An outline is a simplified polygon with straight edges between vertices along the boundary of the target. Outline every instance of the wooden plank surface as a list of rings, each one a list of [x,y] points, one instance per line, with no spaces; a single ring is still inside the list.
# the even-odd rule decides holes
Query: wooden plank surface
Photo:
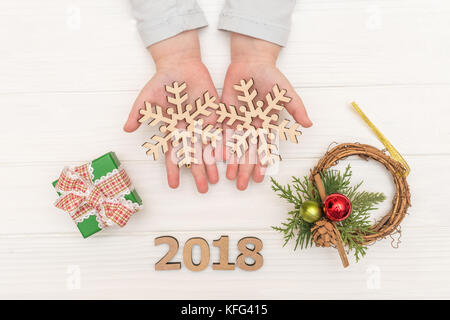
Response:
[[[323,1],[299,0],[294,12],[292,30],[288,45],[283,51],[279,65],[289,79],[297,86],[348,86],[397,84],[450,84],[450,68],[448,62],[450,29],[449,8],[447,0],[412,0],[378,1],[329,0]],[[6,40],[0,48],[2,59],[0,63],[0,92],[31,92],[104,91],[113,92],[136,89],[143,86],[153,71],[153,65],[139,38],[129,4],[126,0],[76,1],[26,1],[4,0],[0,14],[0,37]],[[210,25],[201,31],[203,57],[217,87],[221,88],[228,61],[228,34],[217,30],[218,17],[224,1],[198,1],[204,9]],[[15,36],[9,35],[12,29]]]
[[[283,221],[290,207],[271,191],[268,178],[261,184],[251,184],[247,191],[239,192],[224,176],[224,166],[220,165],[221,180],[205,196],[197,193],[189,171],[183,169],[180,189],[170,190],[166,183],[163,163],[148,159],[140,146],[152,132],[144,127],[133,134],[123,133],[122,126],[136,95],[155,70],[139,38],[127,0],[75,1],[2,0],[0,4],[0,151],[0,199],[2,204],[0,230],[0,298],[345,298],[449,298],[450,226],[446,210],[449,190],[450,129],[448,125],[450,92],[450,2],[443,0],[299,0],[295,9],[289,45],[282,50],[279,66],[303,98],[315,126],[304,131],[300,145],[281,144],[283,161],[272,177],[287,184],[291,175],[305,175],[332,142],[360,142],[382,146],[348,105],[355,99],[367,114],[407,159],[412,169],[410,178],[413,205],[403,223],[400,249],[393,249],[389,238],[370,247],[366,258],[346,270],[342,270],[336,250],[314,249],[294,253],[290,245],[282,249],[282,236],[269,228]],[[63,166],[87,161],[110,150],[115,150],[144,200],[145,209],[136,215],[123,230],[110,228],[87,240],[82,239],[70,219],[52,206],[56,196],[50,184],[58,175]],[[154,265],[165,253],[165,247],[154,247],[154,237],[172,235],[178,238],[181,246],[191,237],[203,237],[210,243],[212,261],[218,261],[218,253],[211,243],[222,235],[230,235],[230,258],[236,258],[238,239],[255,235],[263,241],[264,266],[256,272],[207,270],[197,273],[188,271],[154,272]],[[210,25],[201,31],[203,57],[220,92],[229,57],[227,33],[215,30],[223,1],[200,0]],[[393,189],[389,175],[377,164],[353,158],[339,164],[338,169],[351,162],[356,182],[364,178],[366,190],[386,192],[388,200],[373,218],[377,219],[388,209]],[[183,261],[179,252],[175,259]]]
[[[211,267],[195,274],[184,267],[177,271],[154,271],[154,264],[168,251],[166,246],[157,247],[153,245],[154,238],[168,233],[162,232],[154,233],[124,234],[92,238],[91,241],[81,241],[78,235],[57,234],[53,235],[5,236],[0,237],[1,256],[8,254],[9,260],[3,260],[0,281],[2,288],[9,288],[0,292],[0,298],[123,298],[127,299],[140,298],[220,298],[227,299],[258,298],[337,299],[335,289],[339,287],[339,296],[344,299],[375,298],[440,298],[448,296],[449,279],[447,275],[450,256],[442,242],[448,241],[448,226],[434,229],[432,234],[422,232],[424,228],[407,226],[408,232],[402,236],[401,249],[391,249],[389,240],[377,243],[371,247],[366,258],[357,264],[353,264],[347,269],[342,269],[336,250],[320,248],[294,252],[291,247],[281,248],[282,242],[278,234],[261,230],[233,232],[227,230],[180,232],[171,232],[180,242],[181,247],[187,239],[200,235],[208,240],[212,249],[211,260],[218,261],[218,253],[211,243],[222,235],[230,235],[230,260],[237,256],[236,242],[244,236],[256,236],[263,240],[265,246],[261,252],[265,260],[261,270],[253,272],[246,272],[238,269],[233,271],[214,271]],[[172,261],[182,261],[181,250]],[[417,250],[426,246],[428,250]]]

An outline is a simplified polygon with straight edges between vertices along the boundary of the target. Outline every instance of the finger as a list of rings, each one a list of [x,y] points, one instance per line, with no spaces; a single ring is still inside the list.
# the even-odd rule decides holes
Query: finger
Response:
[[[205,165],[205,168],[209,183],[216,184],[219,180],[219,176],[217,167],[216,162],[218,160],[218,156],[222,157],[222,139],[217,139],[213,145],[213,141],[208,141],[208,143],[204,145],[200,145],[203,149],[203,161]],[[217,117],[213,111],[205,120],[205,126],[211,125],[215,128],[212,130],[220,129],[216,124]],[[216,97],[218,96],[216,92],[214,87],[213,89]],[[215,154],[220,152],[220,155]]]
[[[258,162],[255,166],[253,173],[253,180],[258,183],[262,182],[264,179],[266,168],[266,166],[263,166],[258,157]]]
[[[238,164],[238,160],[236,154],[232,152],[232,150],[227,145],[227,141],[231,140],[232,134],[232,130],[229,128],[225,126],[223,132],[223,160],[226,162],[227,166],[226,175],[227,179],[231,180],[235,180],[237,176],[238,172],[239,165]]]
[[[219,176],[215,157],[214,150],[211,145],[208,145],[204,147],[203,155],[203,159],[205,164],[205,167],[209,183],[214,184],[216,184],[219,180]]]
[[[220,139],[216,140],[216,144],[215,147],[210,146],[213,148],[214,161],[217,163],[218,162],[224,162],[225,157],[224,155],[223,140],[224,142],[223,136],[223,132],[221,132],[221,136],[222,135]]]
[[[222,138],[221,142],[222,152],[222,161],[226,162],[230,159],[232,155],[231,151],[229,147],[227,147],[227,142],[232,140],[232,129],[225,125],[224,124],[222,131]]]
[[[247,187],[253,170],[255,166],[254,164],[239,164],[239,169],[237,181],[237,188],[240,190],[245,190]]]
[[[237,176],[239,166],[237,162],[236,157],[237,156],[233,155],[226,161],[228,162],[227,166],[226,175],[227,179],[231,180],[235,180]]]
[[[307,128],[312,126],[312,124],[313,124],[308,115],[305,107],[300,97],[296,92],[294,88],[293,88],[290,84],[288,90],[288,94],[292,97],[291,101],[285,105],[286,110],[290,113],[295,120],[296,122],[300,123],[303,127]]]
[[[205,165],[203,163],[199,164],[192,164],[191,166],[191,170],[199,193],[206,193],[208,190],[208,183],[205,169]]]
[[[219,179],[219,176],[217,166],[215,162],[214,164],[206,165],[205,166],[206,171],[208,178],[209,183],[214,184],[218,183]]]
[[[169,143],[169,148],[167,152],[165,154],[165,161],[167,176],[168,183],[171,188],[177,188],[179,185],[179,168],[176,161],[173,161],[177,158],[176,157],[174,153],[174,150],[170,144]]]
[[[144,97],[143,91],[142,90],[136,99],[133,105],[123,129],[127,132],[132,132],[136,130],[140,126],[140,122],[138,121],[141,116],[139,112],[140,110],[144,108],[144,104],[146,100],[152,100],[147,97]]]
[[[239,164],[239,168],[237,180],[237,188],[240,190],[245,190],[247,187],[253,170],[255,166],[255,161],[252,161],[251,156],[252,152],[248,150],[247,149],[243,163]]]
[[[227,179],[231,180],[235,180],[237,178],[239,169],[239,160],[236,155],[227,144],[232,142],[232,137],[234,133],[235,126],[232,128],[225,123],[224,122],[223,129],[223,152],[224,160],[227,164],[227,168],[226,175]],[[234,90],[233,85],[238,82],[235,75],[229,67],[227,73],[225,77],[221,99],[221,100],[225,105],[228,109],[232,106],[239,106],[239,102],[237,99],[236,91]],[[237,108],[237,112],[240,113],[239,108]]]

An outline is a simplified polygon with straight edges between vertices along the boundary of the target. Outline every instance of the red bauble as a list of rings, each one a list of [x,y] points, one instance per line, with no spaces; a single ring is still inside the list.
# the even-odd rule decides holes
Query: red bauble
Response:
[[[352,207],[349,199],[344,195],[338,193],[334,193],[327,196],[324,202],[324,211],[329,219],[333,221],[342,221],[348,218],[351,212]]]

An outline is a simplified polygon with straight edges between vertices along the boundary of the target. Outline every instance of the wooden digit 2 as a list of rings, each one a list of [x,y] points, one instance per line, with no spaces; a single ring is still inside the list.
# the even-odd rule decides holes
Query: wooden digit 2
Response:
[[[164,236],[162,237],[155,238],[155,245],[165,244],[169,244],[169,249],[166,255],[155,264],[155,270],[177,270],[181,269],[181,262],[169,262],[176,254],[179,248],[179,244],[177,239],[173,237],[169,236]]]

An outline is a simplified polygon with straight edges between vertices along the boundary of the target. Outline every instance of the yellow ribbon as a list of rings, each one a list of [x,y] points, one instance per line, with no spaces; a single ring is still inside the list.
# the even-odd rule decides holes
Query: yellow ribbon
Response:
[[[352,105],[355,110],[364,121],[371,129],[386,148],[388,151],[391,157],[402,164],[406,170],[404,174],[408,176],[410,172],[410,168],[406,161],[405,160],[401,155],[389,141],[377,128],[368,118],[356,103],[357,102],[352,102]]]

